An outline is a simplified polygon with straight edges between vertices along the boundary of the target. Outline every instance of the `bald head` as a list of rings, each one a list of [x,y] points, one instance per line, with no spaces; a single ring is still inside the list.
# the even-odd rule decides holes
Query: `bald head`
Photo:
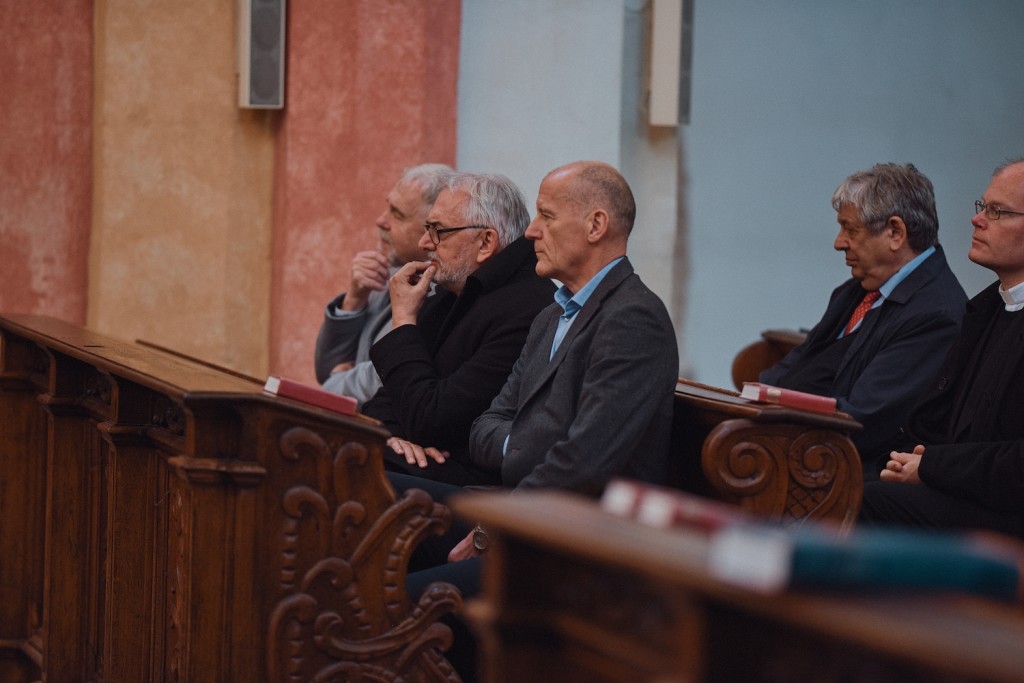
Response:
[[[603,162],[595,161],[578,161],[560,167],[550,172],[547,177],[560,176],[568,180],[564,187],[567,194],[567,199],[576,205],[584,214],[602,208],[608,215],[610,228],[624,238],[631,232],[635,220],[636,206],[632,191],[623,176],[613,167]]]
[[[538,193],[537,213],[525,236],[534,241],[538,274],[559,280],[575,293],[606,265],[626,254],[627,239],[635,218],[635,205],[631,190],[622,176],[612,167],[601,162],[583,161],[559,167],[544,177]]]

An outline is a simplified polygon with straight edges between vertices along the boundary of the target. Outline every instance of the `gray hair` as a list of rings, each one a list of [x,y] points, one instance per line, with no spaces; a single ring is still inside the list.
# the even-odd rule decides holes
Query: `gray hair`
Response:
[[[467,224],[482,225],[492,228],[497,232],[499,247],[504,248],[524,234],[530,222],[530,217],[525,198],[519,187],[505,175],[476,173],[457,173],[449,179],[447,187],[448,191],[465,193],[468,197],[465,220]]]
[[[911,164],[878,163],[870,169],[852,174],[837,188],[832,198],[832,206],[838,212],[845,204],[857,208],[859,220],[874,234],[880,234],[890,216],[901,217],[907,228],[907,235],[910,246],[917,254],[938,243],[938,220],[932,182]]]
[[[405,169],[398,183],[403,184],[407,183],[414,184],[420,188],[423,202],[428,208],[433,205],[441,191],[447,187],[448,182],[457,173],[448,165],[437,163],[427,163]]]

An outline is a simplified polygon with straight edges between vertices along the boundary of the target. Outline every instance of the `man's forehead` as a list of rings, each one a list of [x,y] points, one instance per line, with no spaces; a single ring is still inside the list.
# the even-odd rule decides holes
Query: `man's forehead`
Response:
[[[461,190],[452,190],[445,188],[438,196],[429,212],[429,216],[430,220],[458,220],[465,216],[469,198],[466,192]]]
[[[422,191],[417,183],[406,181],[401,181],[394,186],[387,196],[387,201],[396,206],[403,208],[414,208],[423,203],[423,196]]]
[[[1024,163],[1017,163],[1005,168],[991,180],[987,190],[1012,194],[1016,198],[1024,196]]]

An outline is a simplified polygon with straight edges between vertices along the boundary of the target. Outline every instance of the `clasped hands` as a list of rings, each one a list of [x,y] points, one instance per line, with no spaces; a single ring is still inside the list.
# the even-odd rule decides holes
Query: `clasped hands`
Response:
[[[880,471],[880,480],[884,481],[915,484],[921,483],[918,471],[920,462],[925,449],[924,445],[917,445],[911,453],[892,451],[884,470]]]

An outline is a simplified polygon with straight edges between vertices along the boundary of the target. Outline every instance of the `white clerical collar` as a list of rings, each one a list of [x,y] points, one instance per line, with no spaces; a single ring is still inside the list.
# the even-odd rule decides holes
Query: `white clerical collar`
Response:
[[[1004,303],[1006,312],[1015,312],[1024,309],[1024,281],[1012,287],[1006,291],[1001,284],[998,288],[998,292]]]

